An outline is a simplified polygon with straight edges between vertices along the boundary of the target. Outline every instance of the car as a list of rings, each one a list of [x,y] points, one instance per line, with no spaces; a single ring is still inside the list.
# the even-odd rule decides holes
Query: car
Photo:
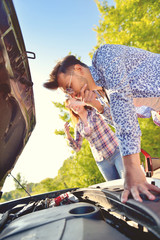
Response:
[[[120,199],[123,189],[124,179],[95,184],[87,188],[75,188],[59,190],[36,195],[10,201],[0,204],[0,240],[53,239],[69,240],[78,239],[88,240],[107,239],[113,240],[141,239],[160,239],[160,195],[157,193],[155,201],[149,201],[142,193],[143,202],[137,202],[131,196],[125,205]],[[36,122],[36,117],[34,100],[33,85],[29,67],[28,58],[35,58],[34,52],[27,52],[25,46],[18,20],[12,0],[0,0],[0,183],[1,189],[7,176],[11,172],[15,165],[28,140],[32,135]],[[154,171],[160,167],[158,158],[152,159],[149,154],[142,150],[142,152],[145,156],[147,169],[145,169],[148,181],[160,187],[160,180],[152,177]]]

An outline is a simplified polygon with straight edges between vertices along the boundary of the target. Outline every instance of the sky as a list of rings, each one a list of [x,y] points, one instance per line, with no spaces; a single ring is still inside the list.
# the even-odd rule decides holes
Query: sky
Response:
[[[71,155],[71,150],[68,146],[65,138],[61,136],[58,136],[54,134],[55,129],[63,129],[64,123],[59,118],[59,110],[53,106],[52,100],[63,103],[65,99],[62,90],[52,91],[44,88],[43,83],[47,81],[49,75],[57,61],[69,54],[69,52],[81,58],[82,61],[88,65],[91,65],[91,60],[89,54],[96,45],[96,33],[93,29],[99,25],[100,15],[99,11],[94,0],[46,0],[48,1],[40,0],[35,1],[31,0],[13,0],[19,22],[27,51],[32,51],[37,55],[35,60],[29,59],[29,64],[32,77],[36,112],[36,126],[27,144],[19,158],[11,174],[15,177],[20,172],[22,177],[28,182],[32,182],[37,183],[47,178],[52,178],[56,177],[60,168],[63,164],[63,161]],[[2,190],[4,192],[9,191],[14,189],[14,182],[11,176],[6,178],[6,180]],[[114,4],[113,0],[108,0],[109,6]]]

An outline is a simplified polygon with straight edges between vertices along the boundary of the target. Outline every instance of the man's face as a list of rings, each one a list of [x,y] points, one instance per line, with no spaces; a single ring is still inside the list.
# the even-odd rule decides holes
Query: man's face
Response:
[[[88,84],[87,80],[84,75],[82,75],[73,70],[66,73],[60,73],[58,76],[58,83],[60,88],[67,94],[73,97],[74,98],[80,98],[81,94],[81,90],[86,84],[86,89],[88,89]]]

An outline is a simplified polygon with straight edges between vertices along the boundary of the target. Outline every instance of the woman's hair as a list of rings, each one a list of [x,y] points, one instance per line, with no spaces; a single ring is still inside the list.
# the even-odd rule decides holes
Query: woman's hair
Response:
[[[57,62],[57,63],[53,69],[50,75],[50,76],[49,80],[45,83],[42,85],[46,88],[51,89],[57,89],[59,87],[58,84],[58,80],[57,78],[59,73],[66,73],[67,71],[68,70],[76,64],[79,64],[84,67],[88,68],[88,66],[87,65],[83,63],[74,56],[73,55],[69,55],[67,56],[63,59],[62,60]]]

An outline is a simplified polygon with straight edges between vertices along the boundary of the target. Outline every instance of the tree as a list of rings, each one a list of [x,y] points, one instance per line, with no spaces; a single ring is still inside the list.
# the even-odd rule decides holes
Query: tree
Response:
[[[22,177],[20,173],[19,172],[16,176],[16,178],[14,180],[15,184],[14,182],[15,186],[15,189],[22,189],[22,185],[24,189],[25,188],[27,187],[27,181],[23,178]]]
[[[66,184],[68,188],[73,187],[87,187],[94,184],[101,182],[104,182],[104,179],[101,174],[96,164],[92,154],[90,148],[88,141],[84,139],[81,150],[68,159],[64,161],[63,165],[60,169],[58,173],[58,177],[62,178],[62,182]]]
[[[32,190],[34,194],[38,194],[46,192],[54,191],[55,190],[54,187],[54,179],[52,178],[47,178],[43,180],[39,183],[35,184],[34,183]]]
[[[113,44],[119,44],[136,47],[151,51],[156,53],[160,53],[160,33],[159,29],[160,23],[160,0],[125,0],[127,1],[121,0],[115,0],[116,6],[108,6],[107,0],[101,1],[95,0],[100,13],[101,14],[101,18],[99,22],[99,26],[94,29],[97,33],[97,44],[94,49],[95,50],[101,45],[106,43]],[[93,52],[89,53],[92,57]]]
[[[160,159],[160,146],[159,148],[160,140],[160,127],[159,127],[152,122],[154,121],[150,118],[151,119],[140,119],[138,120],[139,122],[142,134],[141,141],[141,148],[143,149],[151,155],[151,157],[159,157]]]

